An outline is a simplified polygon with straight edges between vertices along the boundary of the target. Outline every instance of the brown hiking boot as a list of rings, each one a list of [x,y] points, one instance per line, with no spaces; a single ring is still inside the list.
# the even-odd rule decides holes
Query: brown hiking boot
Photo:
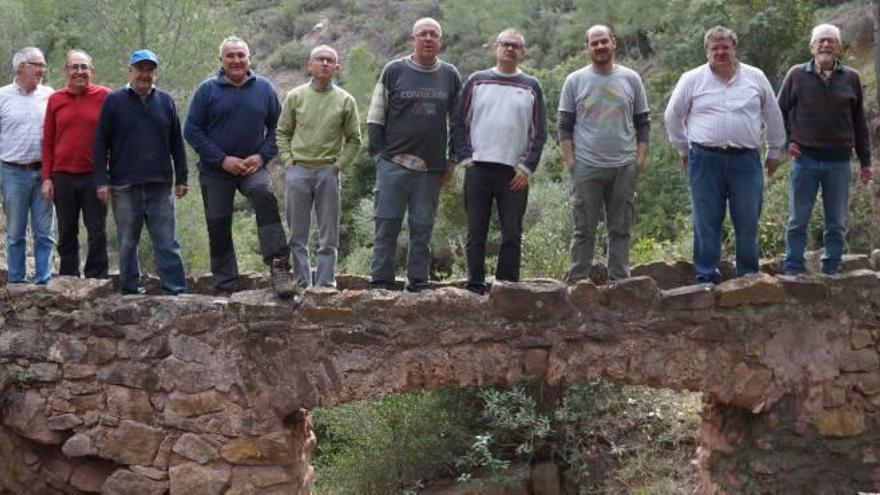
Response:
[[[294,283],[290,271],[291,267],[287,259],[281,258],[276,258],[271,261],[270,271],[272,286],[276,295],[281,298],[289,298],[293,296],[297,293],[297,289]]]

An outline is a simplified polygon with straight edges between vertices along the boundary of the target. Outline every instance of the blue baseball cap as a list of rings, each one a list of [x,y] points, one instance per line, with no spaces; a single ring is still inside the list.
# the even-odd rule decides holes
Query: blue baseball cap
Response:
[[[158,57],[150,50],[146,49],[142,49],[136,51],[132,53],[129,59],[128,65],[133,65],[143,61],[147,61],[152,62],[157,66],[159,65]]]

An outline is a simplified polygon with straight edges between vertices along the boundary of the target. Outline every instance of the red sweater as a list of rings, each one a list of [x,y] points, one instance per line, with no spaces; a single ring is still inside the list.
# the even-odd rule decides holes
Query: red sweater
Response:
[[[42,146],[42,179],[49,179],[52,172],[66,172],[74,174],[93,173],[92,144],[102,104],[110,89],[102,86],[90,84],[84,93],[75,96],[67,87],[57,90],[49,97],[44,122]]]

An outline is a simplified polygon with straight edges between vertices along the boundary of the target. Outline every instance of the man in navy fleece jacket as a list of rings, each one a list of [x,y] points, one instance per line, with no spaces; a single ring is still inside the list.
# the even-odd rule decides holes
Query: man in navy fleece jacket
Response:
[[[185,138],[199,155],[198,165],[209,238],[211,265],[215,288],[222,292],[233,292],[236,288],[238,269],[232,236],[233,201],[237,189],[246,196],[255,211],[262,257],[271,270],[273,286],[278,297],[290,297],[295,290],[290,273],[289,251],[269,173],[265,166],[277,154],[276,127],[281,108],[278,97],[269,81],[250,70],[249,46],[238,37],[227,37],[220,45],[221,70],[198,86],[192,100],[185,128]]]
[[[187,194],[187,163],[178,115],[172,96],[154,87],[158,58],[151,50],[138,50],[131,55],[129,62],[129,84],[109,94],[103,103],[93,143],[97,196],[105,205],[112,199],[113,212],[117,227],[121,290],[123,294],[141,294],[145,290],[140,284],[140,269],[138,259],[138,244],[142,228],[145,222],[152,241],[155,262],[163,289],[171,295],[186,291],[186,278],[175,229],[174,198],[181,198]]]

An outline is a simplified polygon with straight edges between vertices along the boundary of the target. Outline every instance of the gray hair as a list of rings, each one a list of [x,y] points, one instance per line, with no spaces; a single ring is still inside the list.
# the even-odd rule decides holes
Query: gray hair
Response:
[[[243,45],[248,55],[250,55],[249,45],[242,39],[238,37],[233,35],[234,36],[229,36],[223,39],[224,40],[220,43],[218,51],[220,56],[222,57],[224,47],[228,44],[238,44]]]
[[[42,51],[38,48],[34,47],[25,47],[14,54],[12,61],[13,70],[16,75],[20,73],[21,66],[27,62],[30,57],[35,54],[43,55]]]
[[[416,29],[420,26],[426,24],[431,24],[437,28],[441,36],[443,32],[442,27],[439,22],[435,19],[430,17],[424,17],[419,19],[413,24],[412,31],[412,36],[416,35]]]
[[[812,31],[810,43],[811,45],[818,39],[820,34],[824,32],[830,32],[839,44],[841,41],[841,37],[840,30],[837,26],[830,24],[821,24],[814,27]]]
[[[513,28],[506,28],[497,35],[496,39],[496,43],[498,43],[505,37],[515,37],[519,39],[521,43],[525,46],[525,41],[524,37],[520,32]]]
[[[334,58],[338,61],[338,55],[335,49],[328,45],[319,45],[311,50],[309,58],[310,61],[315,58],[317,54],[323,51],[327,51],[333,54]]]
[[[87,59],[90,66],[93,64],[91,56],[83,50],[79,49],[71,49],[66,53],[65,58],[65,66],[69,61],[70,57],[77,54],[82,55]]]
[[[735,48],[737,44],[737,34],[732,30],[723,26],[718,25],[711,28],[705,33],[704,40],[704,49],[708,49],[710,42],[713,42],[729,40]]]

